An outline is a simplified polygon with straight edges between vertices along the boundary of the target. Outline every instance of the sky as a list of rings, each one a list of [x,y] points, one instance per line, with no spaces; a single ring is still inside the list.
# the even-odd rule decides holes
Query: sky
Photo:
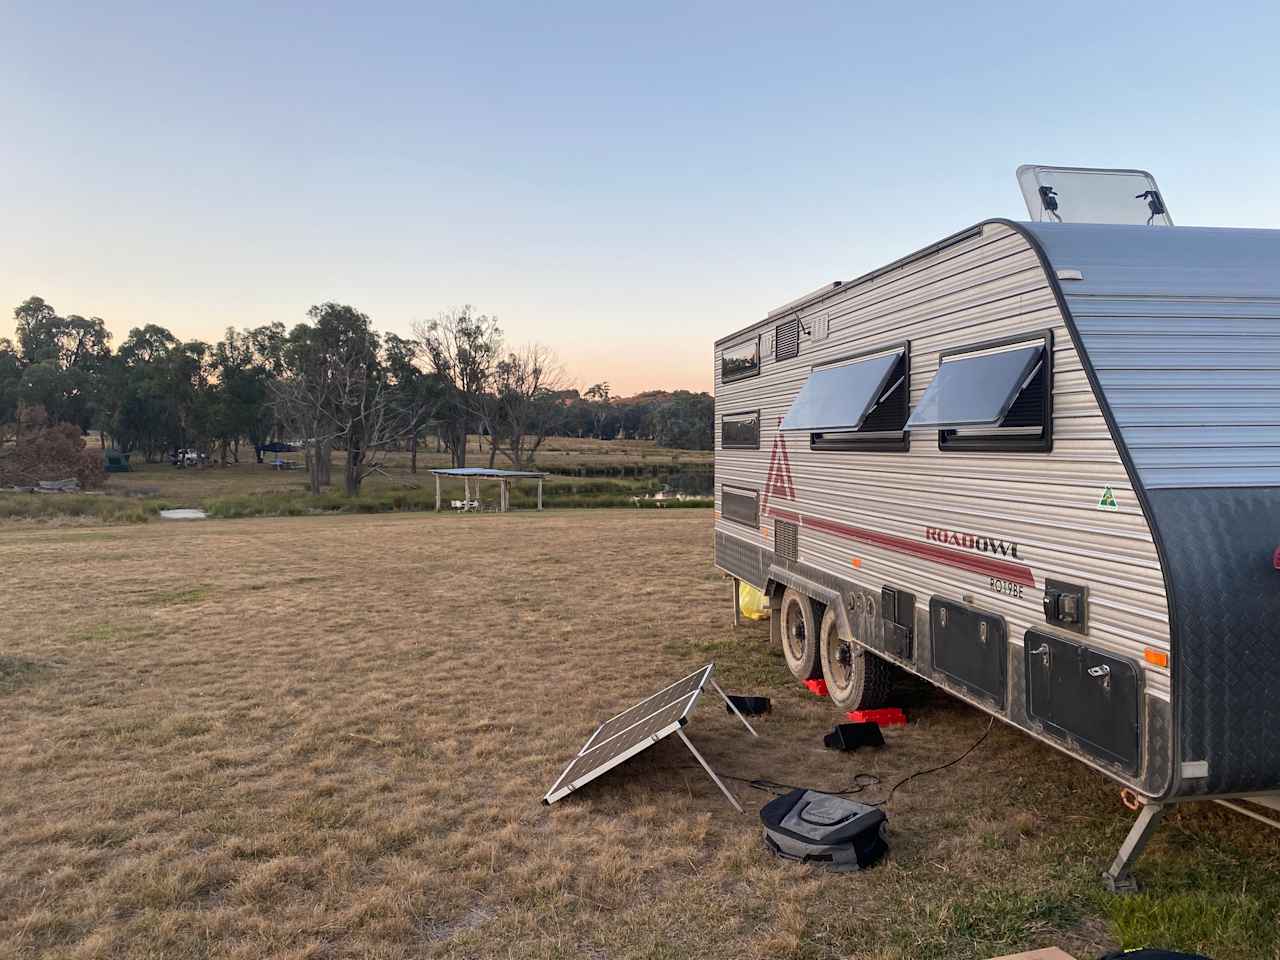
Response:
[[[334,299],[368,312],[378,328],[408,336],[414,324],[464,304],[498,317],[511,344],[538,341],[556,350],[575,386],[607,381],[618,396],[649,388],[711,389],[713,341],[822,284],[859,275],[990,216],[1027,217],[1013,175],[1020,162],[1150,169],[1178,225],[1280,227],[1280,3],[920,3],[413,3],[163,5],[0,3],[0,311],[38,294],[61,312],[103,317],[118,343],[132,327],[157,322],[184,339],[218,340],[225,328],[301,322],[309,305]]]

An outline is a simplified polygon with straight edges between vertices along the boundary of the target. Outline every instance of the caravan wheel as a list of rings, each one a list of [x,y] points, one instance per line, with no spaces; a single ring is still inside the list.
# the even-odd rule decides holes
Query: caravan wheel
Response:
[[[828,608],[822,620],[819,642],[821,665],[830,698],[841,710],[857,710],[874,709],[884,705],[892,691],[893,681],[893,668],[891,664],[868,652],[861,646],[839,635],[837,617],[834,609]]]
[[[808,597],[789,587],[783,595],[780,617],[783,655],[791,672],[798,679],[805,680],[820,677],[821,673],[818,650],[818,635],[812,604]]]

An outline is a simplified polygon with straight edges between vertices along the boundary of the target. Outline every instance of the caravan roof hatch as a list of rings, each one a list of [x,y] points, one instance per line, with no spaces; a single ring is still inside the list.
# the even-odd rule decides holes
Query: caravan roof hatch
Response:
[[[1150,173],[1141,170],[1063,167],[1044,165],[1022,165],[1017,170],[1017,178],[1031,219],[1037,221],[1172,226],[1172,221],[1154,179]]]

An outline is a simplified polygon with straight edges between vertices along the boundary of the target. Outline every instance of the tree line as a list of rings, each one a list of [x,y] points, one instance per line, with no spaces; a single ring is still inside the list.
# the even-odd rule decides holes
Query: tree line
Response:
[[[365,478],[382,468],[380,454],[390,449],[407,450],[415,473],[419,444],[430,435],[456,466],[467,466],[469,434],[488,438],[488,465],[530,466],[548,436],[649,439],[669,448],[712,448],[712,398],[707,393],[655,392],[617,399],[605,382],[581,392],[569,386],[553,351],[541,345],[509,346],[496,318],[463,307],[415,325],[411,338],[375,330],[368,316],[352,306],[328,302],[311,307],[303,321],[290,328],[279,322],[242,330],[229,327],[218,343],[180,339],[162,325],[135,327],[115,349],[102,318],[60,314],[42,298],[33,296],[15,308],[16,339],[0,339],[0,424],[10,425],[0,439],[20,445],[24,409],[40,408],[49,423],[75,425],[83,434],[98,430],[105,444],[154,460],[177,450],[194,450],[213,461],[239,461],[246,445],[258,453],[273,442],[299,442],[305,451],[310,487],[317,494],[330,480],[332,453],[340,453],[345,491],[354,495]]]

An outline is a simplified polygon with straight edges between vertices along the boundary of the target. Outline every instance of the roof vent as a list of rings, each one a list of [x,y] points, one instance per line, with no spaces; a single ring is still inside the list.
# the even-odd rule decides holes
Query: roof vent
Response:
[[[1031,164],[1018,167],[1017,177],[1031,220],[1064,223],[1084,223],[1168,226],[1174,225],[1153,176],[1144,170],[1067,167]]]

